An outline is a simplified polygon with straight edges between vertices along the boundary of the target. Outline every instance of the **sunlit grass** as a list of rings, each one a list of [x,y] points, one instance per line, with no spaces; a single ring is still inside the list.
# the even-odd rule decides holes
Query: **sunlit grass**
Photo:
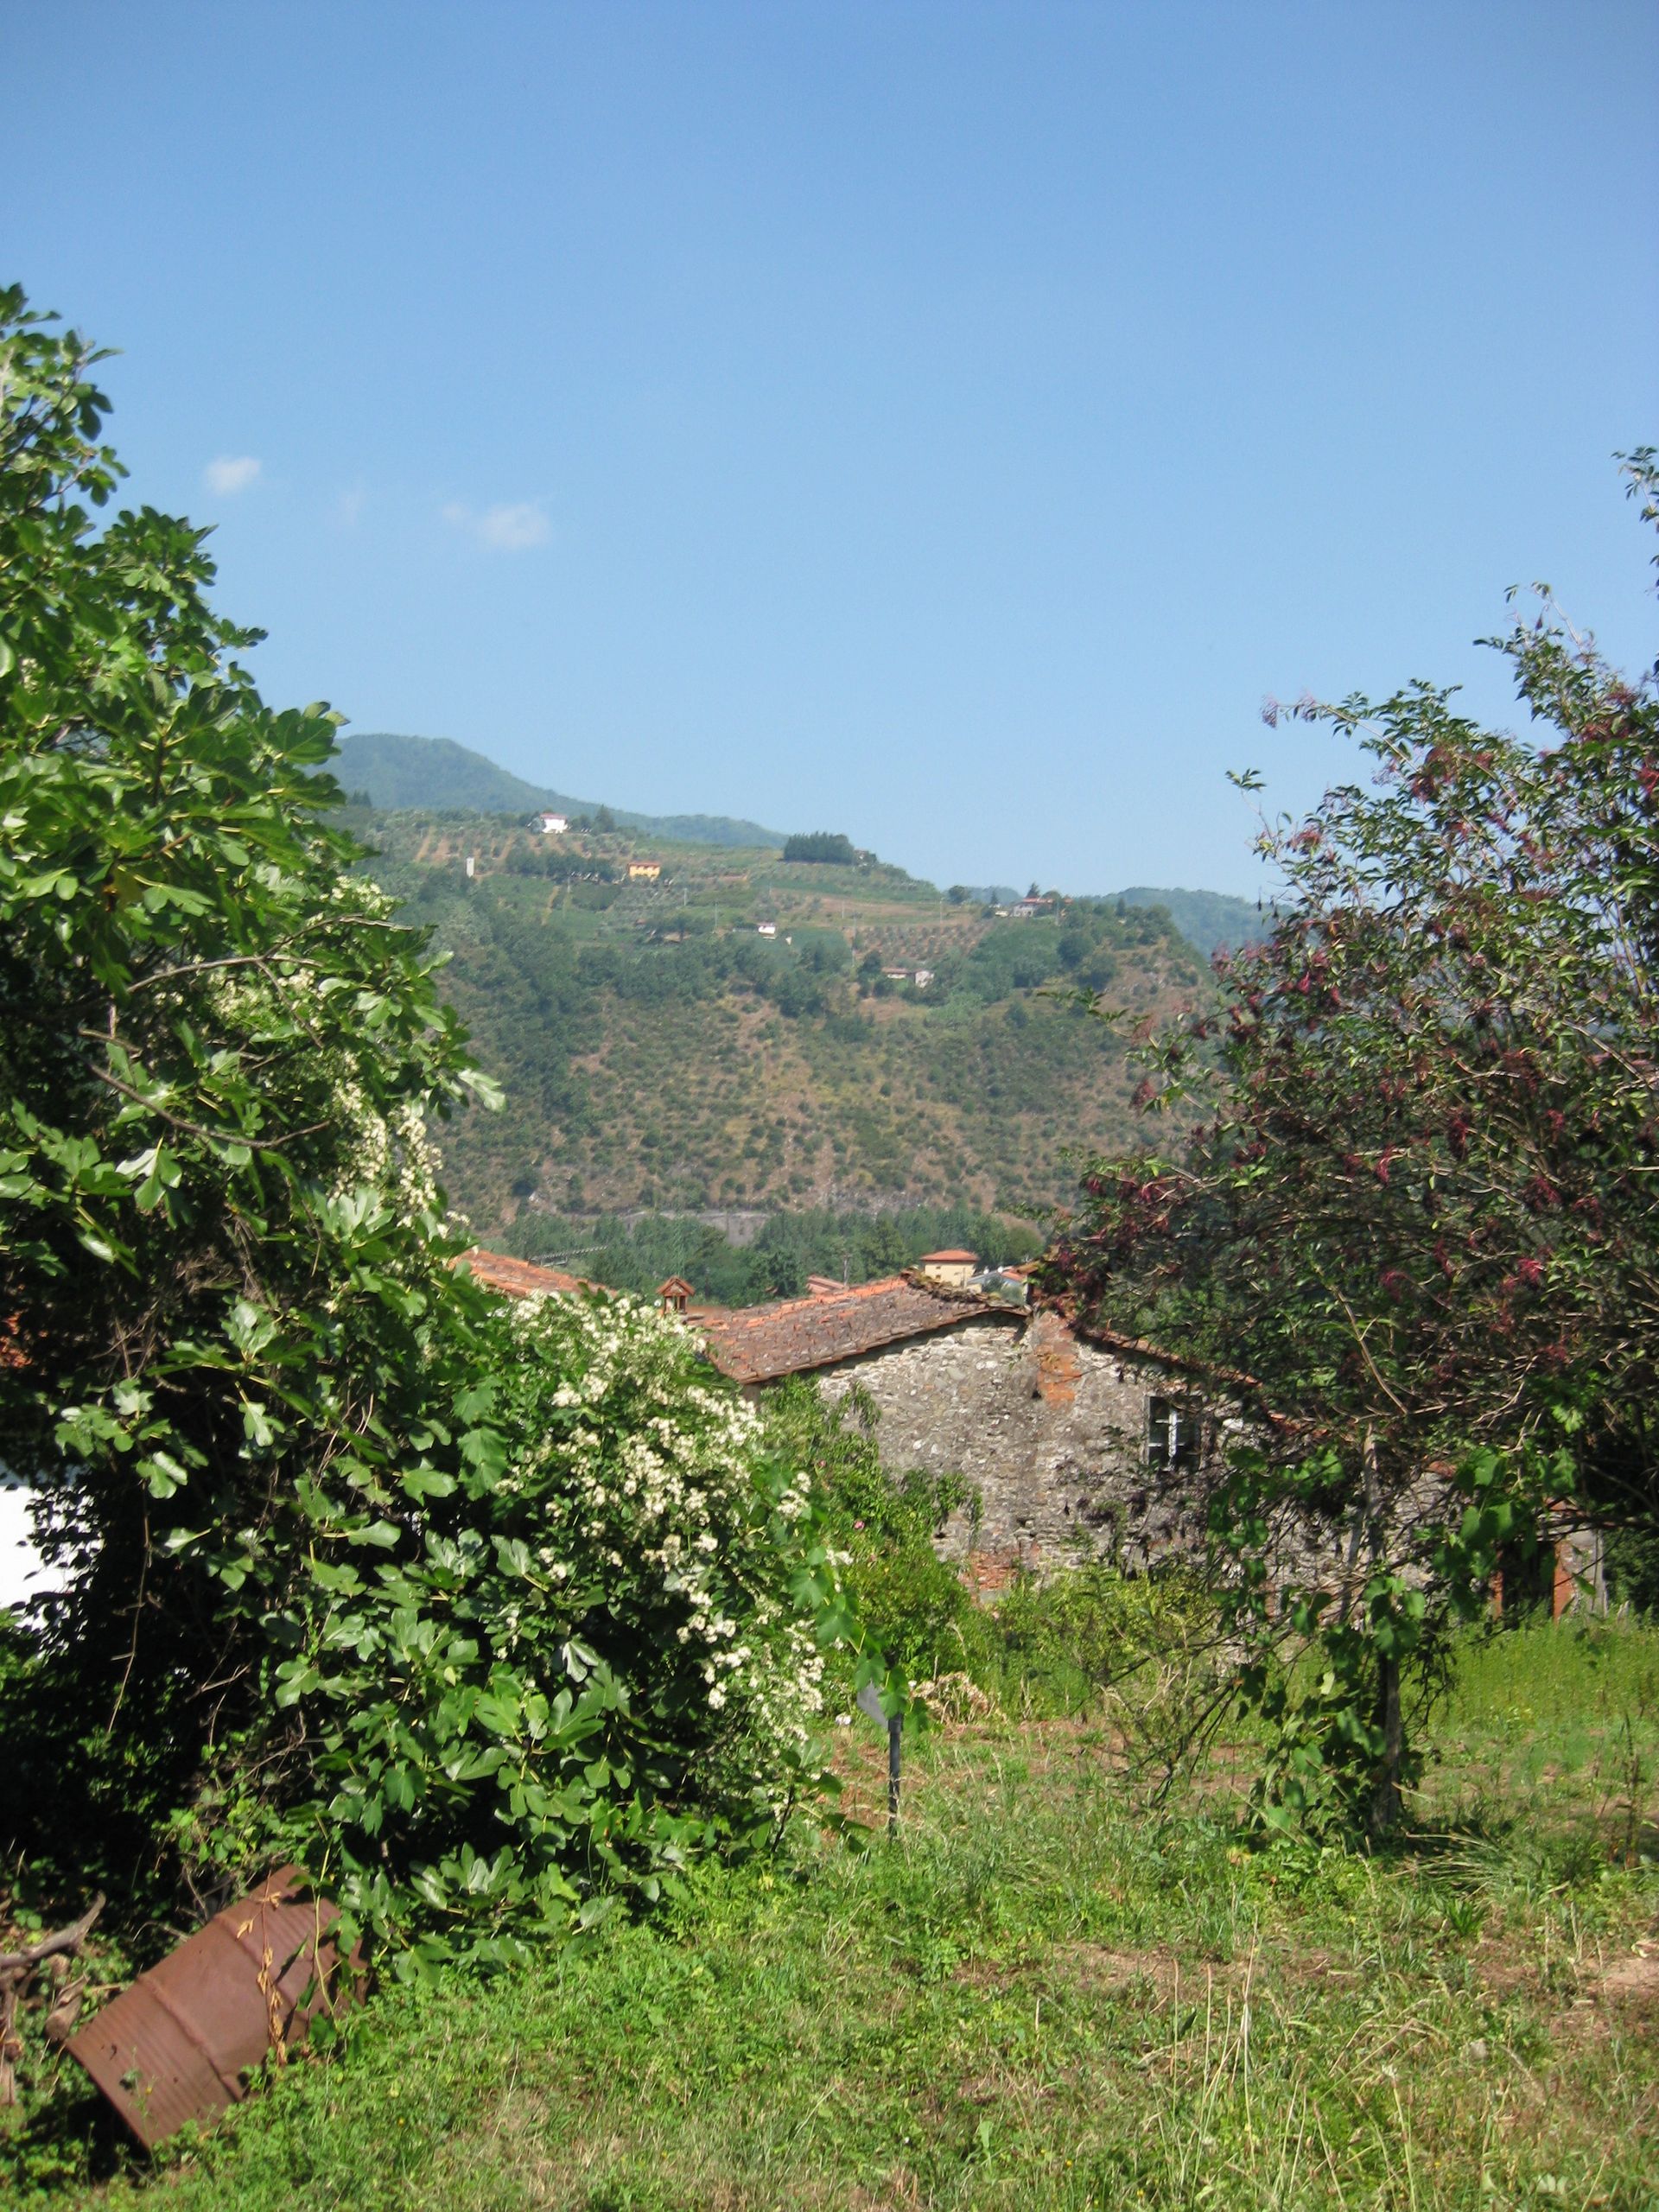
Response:
[[[1150,2207],[1649,2208],[1659,2202],[1659,1874],[1637,1849],[1607,1763],[1630,1717],[1652,1751],[1654,1633],[1541,1629],[1471,1649],[1434,1733],[1443,1754],[1425,1781],[1426,1842],[1389,1859],[1299,1846],[1254,1852],[1231,1825],[1232,1783],[1154,1812],[1125,1777],[1115,1735],[1085,1719],[938,1731],[912,1745],[902,1834],[859,1851],[810,1836],[770,1866],[706,1876],[672,1910],[512,1979],[378,1997],[345,2054],[297,2068],[157,2181],[118,2177],[108,2202],[152,2196],[180,2212],[328,2207],[669,2212],[669,2208]],[[880,1745],[874,1732],[851,1752],[862,1784],[849,1802],[879,1802]]]

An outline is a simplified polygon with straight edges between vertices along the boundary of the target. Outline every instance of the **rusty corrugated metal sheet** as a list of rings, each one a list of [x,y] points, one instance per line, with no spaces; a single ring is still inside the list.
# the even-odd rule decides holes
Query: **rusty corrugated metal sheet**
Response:
[[[319,2012],[341,2012],[355,1999],[356,1961],[342,1967],[328,1931],[339,1915],[327,1900],[297,1898],[304,1878],[291,1866],[275,1874],[248,1897],[222,1912],[104,2008],[66,2045],[148,2150],[190,2121],[208,2121],[246,2093],[245,2076],[274,2050],[293,2049]]]

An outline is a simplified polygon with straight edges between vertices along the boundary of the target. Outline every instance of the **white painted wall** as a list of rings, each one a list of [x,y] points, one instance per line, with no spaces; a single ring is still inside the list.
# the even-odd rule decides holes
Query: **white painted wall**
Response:
[[[46,1568],[34,1541],[29,1516],[30,1492],[24,1485],[0,1472],[0,1607],[20,1607],[31,1598],[65,1586],[66,1575]]]

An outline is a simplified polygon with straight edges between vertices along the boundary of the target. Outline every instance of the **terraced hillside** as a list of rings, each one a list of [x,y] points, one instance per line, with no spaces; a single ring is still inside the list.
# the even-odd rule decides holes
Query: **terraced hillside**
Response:
[[[521,1209],[613,1213],[629,1209],[966,1204],[1026,1217],[1065,1198],[1076,1178],[1071,1154],[1127,1132],[1129,1078],[1116,1039],[1066,1001],[1067,986],[1101,990],[1153,1014],[1205,987],[1201,958],[1160,910],[1103,900],[1059,901],[1028,918],[952,898],[868,857],[852,867],[784,861],[778,849],[641,843],[627,831],[548,837],[504,816],[417,811],[354,816],[354,826],[376,849],[375,871],[453,954],[447,988],[509,1101],[501,1115],[469,1114],[443,1137],[448,1183],[480,1234],[500,1232]],[[645,860],[661,867],[654,881],[627,878]]]

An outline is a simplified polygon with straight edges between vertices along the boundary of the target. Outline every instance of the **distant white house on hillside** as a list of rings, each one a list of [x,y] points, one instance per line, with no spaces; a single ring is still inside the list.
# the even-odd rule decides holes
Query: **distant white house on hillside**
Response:
[[[757,925],[757,933],[763,937],[775,938],[778,934],[776,922],[766,921]]]
[[[563,835],[569,830],[569,820],[563,814],[552,811],[543,811],[536,817],[536,825],[543,835]]]

